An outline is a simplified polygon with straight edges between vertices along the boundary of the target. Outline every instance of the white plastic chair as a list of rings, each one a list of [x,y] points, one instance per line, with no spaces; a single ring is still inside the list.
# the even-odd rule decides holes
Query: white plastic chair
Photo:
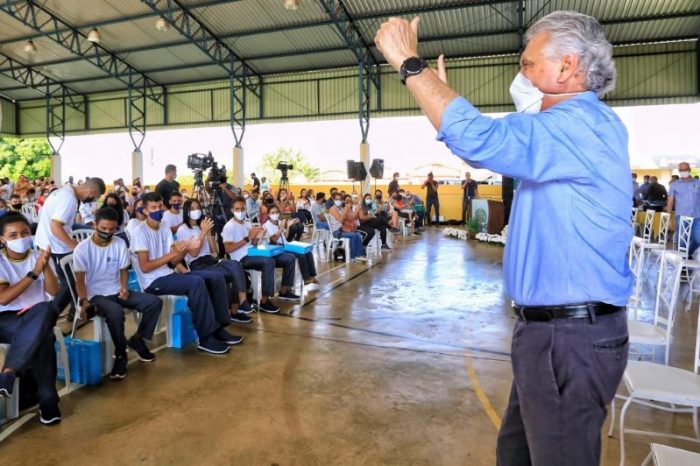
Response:
[[[683,260],[678,256],[671,254],[662,254],[657,289],[653,323],[649,323],[633,320],[628,320],[628,328],[630,343],[644,344],[654,346],[664,346],[665,352],[665,364],[669,364],[669,357],[675,311],[678,300],[682,267]]]
[[[21,212],[30,223],[38,223],[38,216],[37,205],[34,201],[21,205]]]
[[[313,228],[312,232],[311,241],[319,250],[321,250],[319,246],[323,241],[325,247],[332,238],[332,235],[329,229],[320,229],[317,227],[316,220],[312,214],[312,222]]]
[[[343,247],[345,252],[345,261],[347,265],[351,262],[350,251],[350,238],[335,238],[335,236],[331,236],[330,241],[328,241],[326,249],[326,255],[325,262],[329,262],[332,258],[332,254],[336,247]]]
[[[642,234],[642,238],[646,243],[650,243],[652,238],[653,233],[653,229],[654,217],[656,212],[652,210],[647,210],[645,213],[645,220],[643,229]]]
[[[661,259],[661,253],[667,249],[668,239],[668,233],[670,221],[670,214],[665,212],[659,214],[660,219],[659,222],[659,232],[656,242],[648,244],[645,249],[652,255],[656,256],[655,265],[658,266]]]
[[[632,308],[634,319],[637,319],[638,315],[638,310],[641,305],[641,292],[643,281],[644,262],[646,255],[645,251],[647,243],[640,237],[634,236],[632,239],[629,250],[629,258],[628,256],[629,267],[634,279],[633,293],[629,301],[629,307]]]
[[[620,443],[621,455],[620,466],[624,466],[625,452],[624,438],[626,434],[636,434],[651,435],[686,440],[700,444],[700,425],[698,419],[698,408],[700,408],[700,328],[696,333],[696,340],[692,371],[646,361],[629,360],[622,380],[629,394],[622,408],[620,416]],[[627,411],[632,403],[636,403],[651,408],[673,413],[682,413],[691,414],[693,419],[694,437],[666,432],[656,432],[625,429],[625,419]],[[615,400],[613,399],[611,410],[612,418],[608,435],[611,436],[614,428]]]
[[[80,230],[75,230],[71,232],[71,237],[77,241],[80,242],[90,237],[94,232],[94,230],[90,229],[78,229]]]
[[[641,466],[648,466],[653,464],[655,466],[695,466],[700,465],[700,454],[659,444],[653,443],[651,446],[651,451]]]

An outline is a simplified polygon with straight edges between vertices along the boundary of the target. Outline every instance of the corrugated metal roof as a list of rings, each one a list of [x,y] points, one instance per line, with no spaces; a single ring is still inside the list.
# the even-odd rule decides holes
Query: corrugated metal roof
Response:
[[[297,11],[285,10],[281,0],[179,0],[203,24],[258,72],[263,74],[351,66],[358,62],[321,4],[314,0],[303,0]],[[158,15],[142,2],[131,0],[42,0],[36,2],[86,33],[98,22],[103,46],[115,52],[137,69],[147,72],[161,84],[179,83],[224,78],[226,73],[174,28],[164,31],[154,29]],[[345,4],[365,42],[371,45],[377,29],[389,16],[421,16],[420,53],[431,58],[443,53],[450,57],[457,57],[517,52],[520,42],[517,33],[517,0],[495,0],[489,3],[473,0],[345,0]],[[662,39],[697,37],[700,27],[700,5],[697,0],[523,0],[525,25],[555,10],[572,9],[595,16],[604,23],[609,40],[617,42],[651,41]],[[34,33],[37,52],[30,55],[22,50],[32,30],[7,14],[0,14],[0,52],[28,65],[36,65],[47,74],[61,80],[89,79],[103,77],[105,73],[47,37]],[[91,85],[83,81],[74,84],[85,89],[125,89],[125,83],[108,78]],[[16,99],[18,85],[0,84],[0,91]],[[373,55],[379,60],[382,55],[373,48]]]

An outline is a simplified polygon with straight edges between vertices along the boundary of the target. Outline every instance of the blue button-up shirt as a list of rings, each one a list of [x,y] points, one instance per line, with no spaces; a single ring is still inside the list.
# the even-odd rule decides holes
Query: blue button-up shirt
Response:
[[[674,198],[674,211],[677,216],[689,216],[695,218],[700,218],[700,180],[691,178],[687,181],[681,179],[670,184],[668,194],[668,196]]]
[[[619,117],[592,92],[585,92],[534,115],[515,113],[500,119],[487,118],[463,98],[456,98],[445,108],[438,137],[458,156],[474,167],[485,168],[521,180],[512,208],[504,257],[505,288],[510,297],[519,305],[557,305],[599,301],[615,305],[626,305],[631,292],[632,280],[626,257],[633,233],[630,223],[631,190],[627,132]]]

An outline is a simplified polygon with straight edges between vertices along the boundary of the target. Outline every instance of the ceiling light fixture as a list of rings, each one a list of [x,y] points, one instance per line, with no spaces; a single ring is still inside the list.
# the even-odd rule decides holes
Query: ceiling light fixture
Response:
[[[94,28],[88,33],[87,40],[93,43],[100,43],[101,39],[101,37],[99,32],[97,28]]]
[[[296,10],[298,9],[300,4],[300,0],[284,0],[284,8],[288,10]]]
[[[29,53],[33,53],[37,52],[37,49],[33,41],[31,40],[29,40],[24,46],[23,48],[25,52]]]
[[[155,25],[155,28],[159,31],[167,31],[170,27],[169,23],[162,17],[159,17]]]

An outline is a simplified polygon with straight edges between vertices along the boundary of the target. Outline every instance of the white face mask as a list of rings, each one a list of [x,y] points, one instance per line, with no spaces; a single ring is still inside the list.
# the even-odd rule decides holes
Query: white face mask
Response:
[[[688,171],[680,171],[679,174],[681,178],[688,178],[690,176],[690,172]]]
[[[548,94],[542,92],[529,80],[520,71],[515,77],[511,85],[509,90],[517,112],[528,114],[535,114],[539,112],[541,108],[543,98],[546,94],[552,96],[573,95],[581,94],[585,91],[568,93]]]
[[[191,212],[190,210],[189,217],[193,220],[199,220],[202,216],[202,211],[200,210],[192,210]]]
[[[243,197],[243,198],[247,200],[250,196],[248,194],[244,194]]]
[[[31,237],[27,237],[23,238],[19,238],[5,242],[8,249],[18,254],[23,254],[27,252],[32,246],[33,242]]]
[[[280,216],[279,214],[270,214],[270,216],[269,216],[272,221],[278,221]]]
[[[235,211],[237,212],[234,212],[235,217],[240,221],[242,221],[244,220],[246,216],[246,212],[241,212]]]
[[[335,200],[334,202],[336,207],[341,207],[343,205],[343,201],[339,200]]]

